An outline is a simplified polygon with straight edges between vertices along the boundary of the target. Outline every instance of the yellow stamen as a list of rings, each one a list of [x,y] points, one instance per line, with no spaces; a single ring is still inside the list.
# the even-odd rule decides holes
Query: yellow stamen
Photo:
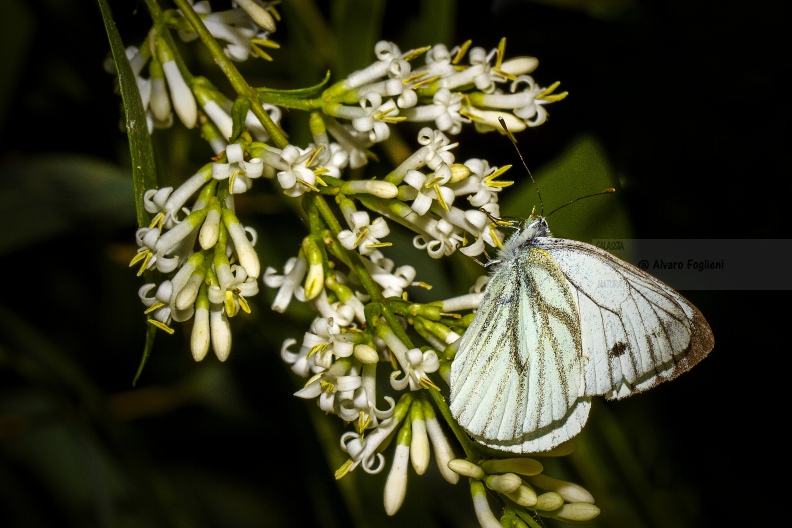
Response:
[[[541,100],[545,100],[549,102],[556,102],[561,100],[565,98],[568,94],[566,91],[558,94],[551,94],[560,84],[558,80],[543,91],[536,95],[534,99]]]
[[[495,244],[498,248],[502,248],[503,247],[501,242],[495,231],[492,227],[489,227],[489,231],[492,238]]]
[[[443,179],[439,177],[435,177],[430,180],[424,185],[427,189],[432,187],[436,185],[439,182]]]
[[[233,317],[238,313],[238,308],[235,301],[233,292],[227,289],[225,293],[224,306],[228,317]]]
[[[356,247],[364,240],[369,233],[369,229],[365,228],[360,234],[356,240],[355,244],[353,245]]]
[[[428,378],[424,376],[421,376],[419,381],[421,386],[428,389],[434,389],[440,392],[440,388],[436,385]]]
[[[456,54],[452,60],[452,64],[456,65],[460,62],[469,48],[472,43],[472,40],[469,40],[462,44]]]
[[[129,267],[131,267],[141,260],[145,258],[147,253],[150,253],[150,250],[148,248],[143,251],[138,252],[132,259],[130,262]]]
[[[307,161],[305,165],[308,166],[312,165],[316,158],[319,154],[324,148],[324,145],[320,145],[320,146],[316,148]]]
[[[335,475],[335,479],[338,480],[344,477],[350,470],[354,462],[352,459],[349,459],[341,466],[336,470]]]
[[[508,73],[504,71],[499,68],[493,67],[492,72],[502,76],[508,80],[510,81],[514,81],[516,79],[516,75],[509,73]]]
[[[425,78],[428,74],[426,72],[422,72],[420,73],[414,73],[407,78],[403,79],[402,82],[405,85],[409,85],[413,83],[414,82],[419,82],[421,78]]]
[[[234,184],[238,173],[237,171],[233,171],[230,176],[229,179],[229,193],[232,194],[234,193],[233,188],[234,190]]]
[[[319,352],[323,352],[328,346],[328,344],[326,343],[319,343],[311,348],[308,353],[306,357],[309,358],[315,354]]]
[[[425,53],[432,48],[430,47],[432,46],[425,46],[411,51],[408,55],[404,57],[404,60],[409,61]]]
[[[485,119],[484,118],[480,116],[463,109],[459,110],[459,114],[472,120],[478,121],[482,121]]]
[[[440,189],[439,185],[435,184],[434,187],[435,192],[437,197],[437,201],[446,212],[449,212],[449,208],[440,190]]]
[[[169,334],[173,334],[175,330],[166,325],[166,324],[154,319],[148,319],[147,322]]]
[[[427,290],[431,290],[432,289],[432,285],[424,282],[414,282],[413,285],[423,288]]]
[[[392,246],[392,242],[378,242],[380,243],[375,243],[367,244],[363,247],[373,249],[375,248],[388,247]]]
[[[511,169],[512,165],[508,164],[510,165],[505,165],[499,168],[484,178],[485,181],[489,181],[494,179],[498,177],[503,174],[510,169]]]
[[[489,182],[485,182],[485,186],[489,187],[500,188],[504,188],[512,185],[516,182],[512,181],[491,181]]]
[[[417,89],[421,88],[438,80],[441,76],[437,75],[422,80],[413,85],[413,89]]]
[[[252,43],[251,48],[251,54],[256,57],[269,61],[273,61],[272,57],[261,49],[257,43]]]
[[[311,184],[300,178],[297,178],[297,182],[298,182],[312,190],[319,193],[319,189],[315,186]]]
[[[150,261],[153,256],[153,255],[150,250],[146,250],[145,252],[146,254],[145,258],[141,266],[136,275],[141,276],[148,267]]]
[[[161,228],[164,221],[164,214],[163,212],[159,212],[153,218],[148,227],[151,229],[152,228],[156,227]]]
[[[251,313],[251,309],[249,304],[245,298],[241,295],[238,295],[237,299],[241,308],[245,313],[249,314]]]
[[[394,370],[400,370],[400,368],[396,360],[395,356],[391,353],[389,353],[389,357],[391,365]]]
[[[322,380],[321,382],[320,380],[320,385],[324,390],[327,394],[332,394],[330,393],[334,392],[335,388],[334,384],[330,381],[326,380]]]
[[[499,43],[497,50],[495,68],[499,68],[501,66],[505,53],[506,37],[502,37]]]
[[[356,427],[361,440],[365,430],[371,422],[371,418],[368,414],[367,416],[363,411],[359,411],[359,418]]]
[[[166,305],[166,303],[160,301],[147,308],[144,312],[146,315]]]
[[[276,42],[268,39],[256,38],[249,39],[252,43],[267,47],[273,49],[280,49],[280,45]]]

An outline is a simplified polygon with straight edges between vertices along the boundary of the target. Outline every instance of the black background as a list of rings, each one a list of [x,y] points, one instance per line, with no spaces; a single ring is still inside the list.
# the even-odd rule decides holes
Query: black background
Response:
[[[789,140],[789,60],[785,45],[787,30],[781,1],[612,1],[593,2],[476,2],[458,6],[454,43],[467,39],[489,48],[506,35],[510,55],[528,54],[541,58],[537,76],[545,84],[558,79],[571,96],[551,109],[548,123],[530,132],[530,163],[538,168],[556,157],[574,136],[585,132],[599,138],[624,185],[621,194],[636,238],[721,238],[738,245],[753,238],[785,239],[790,196]],[[103,411],[85,411],[85,401],[106,401],[115,414],[96,434],[129,469],[139,463],[159,468],[170,489],[190,488],[176,503],[201,510],[209,499],[189,486],[222,474],[233,506],[262,514],[267,505],[300,517],[299,525],[345,526],[348,521],[329,468],[309,437],[307,405],[289,396],[294,389],[276,353],[282,337],[250,328],[236,343],[227,367],[235,388],[223,397],[236,398],[244,418],[215,413],[211,405],[185,404],[149,393],[142,419],[123,405],[140,357],[144,327],[135,293],[139,284],[114,253],[130,245],[135,227],[133,215],[107,222],[75,215],[68,230],[1,255],[6,282],[2,298],[5,323],[31,325],[34,335],[56,345],[99,395],[96,399],[45,374],[26,377],[22,359],[12,353],[31,341],[4,332],[0,384],[5,419],[0,430],[0,512],[14,525],[102,526],[103,510],[73,511],[66,496],[43,485],[16,446],[14,398],[32,387],[44,391],[60,411],[37,419],[60,421],[60,412],[89,428]],[[672,383],[640,397],[645,406],[625,401],[611,405],[628,431],[659,430],[677,476],[693,489],[697,502],[696,526],[763,525],[784,517],[787,456],[789,353],[787,291],[754,291],[747,276],[744,291],[683,291],[708,318],[715,336],[715,349],[702,364]],[[80,153],[123,167],[127,157],[125,137],[117,131],[119,99],[101,66],[109,49],[98,10],[92,2],[37,1],[26,3],[27,38],[4,43],[26,49],[22,65],[7,70],[8,101],[0,131],[3,167],[22,165],[48,153]],[[185,350],[173,350],[161,343],[138,389],[158,389],[184,377],[194,365]],[[422,6],[419,2],[393,2],[386,9],[385,37]],[[118,24],[123,36],[145,26],[145,8],[130,2],[113,2],[116,17],[137,7],[138,15]],[[125,507],[159,513],[164,527],[177,515],[161,513],[141,491]],[[300,326],[262,306],[259,310],[285,333]],[[199,526],[247,526],[245,519],[216,519],[209,513]],[[791,257],[780,251],[756,256],[755,274],[763,274],[762,262]],[[257,458],[273,441],[282,449],[283,457]],[[503,141],[488,137],[482,145],[503,152]],[[2,230],[15,230],[14,219],[6,214]],[[4,186],[21,173],[4,170]],[[299,240],[299,231],[282,239]],[[49,512],[36,506],[53,503]]]

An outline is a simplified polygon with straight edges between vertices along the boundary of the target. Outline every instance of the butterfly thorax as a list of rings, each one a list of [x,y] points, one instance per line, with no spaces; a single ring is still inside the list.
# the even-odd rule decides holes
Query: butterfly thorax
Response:
[[[525,248],[530,246],[535,238],[552,236],[545,218],[541,216],[532,216],[525,220],[518,231],[506,240],[499,252],[496,260],[492,262],[496,269],[518,257],[523,252]]]

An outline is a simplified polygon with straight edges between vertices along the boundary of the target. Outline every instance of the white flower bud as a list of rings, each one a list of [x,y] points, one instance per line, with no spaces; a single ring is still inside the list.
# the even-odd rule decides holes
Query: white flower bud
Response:
[[[590,521],[600,514],[600,510],[596,505],[587,503],[567,503],[557,510],[546,516],[557,519],[561,521],[576,524]]]
[[[553,478],[543,474],[537,474],[527,479],[534,485],[548,491],[552,491],[558,493],[566,501],[571,503],[576,502],[594,504],[596,499],[584,488],[577,484]]]
[[[222,309],[222,304],[218,307],[210,310],[210,317],[211,339],[213,349],[218,359],[223,362],[229,357],[230,353],[232,337],[231,334],[230,324],[226,315]]]
[[[537,501],[535,507],[536,510],[551,511],[557,510],[564,504],[564,500],[558,493],[552,492],[547,492],[537,497]]]
[[[482,463],[482,468],[485,472],[490,474],[499,473],[514,473],[522,475],[537,475],[542,472],[543,468],[542,464],[536,460],[531,458],[507,458],[503,459],[498,459],[488,460]],[[550,491],[558,491],[553,488],[548,488],[537,483],[536,485]]]
[[[516,492],[523,483],[521,478],[517,475],[513,473],[506,473],[504,474],[487,476],[485,483],[491,489],[498,492],[506,494]]]
[[[390,472],[386,481],[384,492],[384,505],[386,513],[390,516],[394,515],[403,503],[406,494],[407,484],[407,468],[408,464],[410,447],[409,445],[397,444],[394,455],[393,464]]]
[[[457,474],[470,477],[474,479],[482,479],[485,475],[484,471],[477,465],[472,462],[462,459],[455,459],[448,462],[448,467]]]
[[[193,94],[191,90],[187,85],[178,68],[175,61],[169,61],[162,64],[163,71],[168,82],[173,106],[182,123],[188,128],[193,128],[197,120],[197,105]]]

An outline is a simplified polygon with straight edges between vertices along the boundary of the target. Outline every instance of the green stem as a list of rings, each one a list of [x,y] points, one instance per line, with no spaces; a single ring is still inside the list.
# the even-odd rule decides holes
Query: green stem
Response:
[[[251,87],[237,69],[233,63],[225,54],[220,45],[210,33],[192,6],[185,0],[174,0],[177,6],[193,28],[239,96],[248,100],[252,111],[262,124],[276,146],[282,148],[290,144],[282,131],[271,119],[259,100],[257,90]],[[154,0],[146,0],[151,3]]]

